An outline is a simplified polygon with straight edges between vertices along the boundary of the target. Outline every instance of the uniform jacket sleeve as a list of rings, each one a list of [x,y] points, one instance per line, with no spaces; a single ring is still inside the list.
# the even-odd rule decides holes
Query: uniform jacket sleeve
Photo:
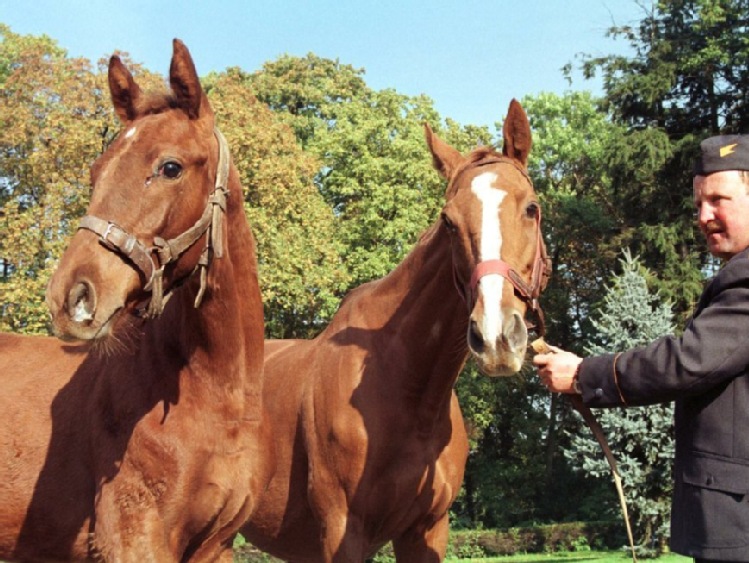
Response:
[[[664,337],[645,347],[633,349],[620,354],[602,355],[584,359],[580,367],[579,380],[584,402],[594,407],[653,404],[701,394],[727,381],[747,373],[749,366],[749,251],[743,251],[725,264],[703,293],[694,314],[681,337]]]

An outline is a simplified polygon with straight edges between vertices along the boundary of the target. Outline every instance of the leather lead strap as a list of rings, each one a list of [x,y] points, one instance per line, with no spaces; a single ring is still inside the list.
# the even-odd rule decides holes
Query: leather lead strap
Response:
[[[631,550],[633,563],[637,563],[633,535],[624,493],[621,478],[615,458],[606,439],[603,429],[590,409],[584,404],[581,396],[577,394],[571,394],[569,397],[572,405],[581,415],[593,434],[600,446],[609,465],[617,492]],[[531,346],[536,353],[541,354],[555,353],[555,351],[545,342],[543,338],[539,338],[532,342]]]
[[[626,499],[624,495],[621,478],[615,458],[605,437],[603,429],[589,407],[584,404],[581,396],[573,393],[570,397],[571,405],[578,411],[585,421],[599,444],[610,467],[611,473],[615,484],[626,529],[628,539],[632,553],[633,562],[637,562],[635,551],[633,535],[627,508]]]

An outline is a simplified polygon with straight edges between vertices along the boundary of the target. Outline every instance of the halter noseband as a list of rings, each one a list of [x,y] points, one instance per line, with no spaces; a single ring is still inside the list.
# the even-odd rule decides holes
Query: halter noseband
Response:
[[[530,310],[536,315],[538,322],[536,329],[540,336],[545,335],[545,321],[539,300],[547,267],[547,261],[544,255],[541,227],[541,212],[540,207],[536,219],[536,249],[530,282],[526,282],[518,272],[503,260],[497,259],[486,260],[477,264],[472,274],[469,286],[470,290],[469,298],[471,302],[479,282],[484,276],[491,274],[501,275],[513,285],[515,292],[527,305]],[[471,164],[457,173],[459,174],[468,169],[496,163],[505,163],[513,165],[528,181],[532,185],[531,179],[526,170],[519,165],[515,160],[502,156],[490,156]]]
[[[194,225],[180,235],[168,240],[158,237],[153,239],[153,246],[149,247],[140,241],[136,237],[112,222],[88,214],[81,219],[78,229],[88,230],[98,235],[100,243],[108,249],[124,257],[144,275],[147,281],[143,289],[151,292],[151,298],[144,316],[149,318],[160,316],[171,293],[164,294],[163,281],[164,270],[167,265],[175,261],[190,248],[207,232],[206,245],[195,269],[200,269],[200,288],[194,304],[196,308],[200,305],[206,287],[207,271],[212,254],[219,258],[223,255],[223,241],[221,223],[229,191],[227,186],[229,173],[229,151],[227,142],[219,130],[214,127],[214,134],[219,144],[219,157],[214,190],[208,200],[202,215]],[[154,263],[154,254],[158,260]]]

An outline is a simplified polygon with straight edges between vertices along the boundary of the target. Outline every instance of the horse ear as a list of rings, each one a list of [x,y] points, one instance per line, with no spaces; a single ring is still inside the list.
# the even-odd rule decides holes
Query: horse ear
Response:
[[[455,149],[443,141],[435,134],[427,123],[424,123],[425,134],[427,143],[432,155],[433,166],[444,178],[449,180],[452,174],[463,159],[463,156]]]
[[[170,67],[170,85],[179,105],[188,115],[192,120],[207,114],[213,115],[201,86],[191,55],[183,42],[178,39],[173,39],[173,55]]]
[[[518,161],[525,167],[528,159],[532,144],[531,132],[529,122],[526,114],[518,101],[513,98],[510,103],[507,116],[503,125],[503,154]]]
[[[122,62],[118,56],[112,56],[109,61],[108,74],[108,80],[112,102],[116,113],[122,122],[132,121],[136,116],[136,104],[141,92],[140,88],[135,82],[131,74]]]

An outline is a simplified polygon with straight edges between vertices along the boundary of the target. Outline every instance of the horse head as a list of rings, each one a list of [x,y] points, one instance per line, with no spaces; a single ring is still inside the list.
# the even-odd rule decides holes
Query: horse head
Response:
[[[149,316],[159,315],[170,291],[186,281],[196,269],[206,268],[212,256],[220,257],[224,235],[221,220],[226,204],[226,185],[229,167],[226,143],[214,126],[214,116],[199,81],[190,53],[182,42],[174,40],[170,74],[171,93],[145,94],[116,55],[109,61],[108,82],[115,111],[123,126],[118,136],[91,167],[92,194],[89,207],[49,283],[46,297],[55,333],[63,339],[95,340],[110,335],[121,317],[134,313]]]
[[[528,330],[524,317],[529,309],[537,314],[539,325],[544,324],[538,298],[547,280],[547,257],[540,228],[541,209],[527,171],[527,160],[532,144],[530,126],[525,112],[516,100],[512,100],[503,129],[504,144],[501,154],[489,148],[479,148],[465,156],[436,136],[429,127],[425,126],[427,140],[436,170],[448,180],[445,205],[441,213],[442,225],[450,234],[454,277],[457,289],[468,305],[469,315],[467,338],[468,347],[482,372],[490,376],[506,376],[518,372],[523,364],[528,341]]]

